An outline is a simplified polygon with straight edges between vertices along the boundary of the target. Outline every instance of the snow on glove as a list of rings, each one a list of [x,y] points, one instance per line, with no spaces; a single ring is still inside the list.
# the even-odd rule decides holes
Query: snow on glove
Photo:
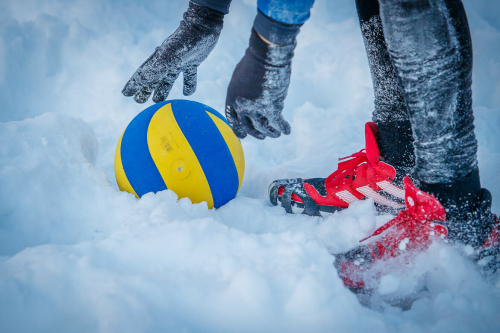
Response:
[[[183,18],[178,29],[163,42],[155,51],[139,68],[125,86],[122,92],[125,96],[134,96],[134,100],[138,103],[145,103],[154,90],[153,102],[157,103],[165,100],[179,74],[183,72],[184,83],[183,94],[188,97],[196,91],[196,82],[197,68],[207,57],[216,45],[223,26],[223,20],[224,14],[220,12],[195,3],[190,2],[188,10],[184,13]]]
[[[273,138],[279,137],[281,133],[290,134],[290,124],[283,118],[282,113],[291,75],[291,61],[296,43],[284,46],[268,45],[252,30],[249,46],[244,56],[235,69],[228,88],[226,100],[226,117],[236,135],[240,138],[244,138],[249,134],[259,139],[263,139],[267,136]]]

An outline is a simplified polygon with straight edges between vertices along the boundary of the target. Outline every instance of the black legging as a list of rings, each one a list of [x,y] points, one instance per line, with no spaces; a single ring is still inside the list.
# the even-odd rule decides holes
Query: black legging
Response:
[[[356,0],[361,27],[370,66],[375,95],[375,107],[373,119],[379,127],[379,142],[381,153],[389,162],[397,166],[414,167],[414,175],[418,180],[430,184],[450,184],[477,171],[477,143],[474,132],[471,91],[472,59],[471,38],[462,0]]]

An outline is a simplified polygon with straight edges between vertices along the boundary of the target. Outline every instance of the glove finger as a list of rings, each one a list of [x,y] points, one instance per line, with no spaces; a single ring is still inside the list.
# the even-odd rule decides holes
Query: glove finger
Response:
[[[252,136],[260,140],[263,140],[267,137],[258,131],[254,129],[247,129],[247,133]]]
[[[243,121],[242,122],[243,127],[248,134],[260,140],[264,140],[266,136],[253,126],[252,121],[249,117],[244,117]]]
[[[253,127],[261,133],[272,138],[277,138],[281,135],[280,131],[275,128],[271,125],[270,126],[268,118],[260,114],[257,114],[251,119]]]
[[[243,129],[238,119],[238,117],[234,109],[231,105],[227,105],[226,108],[226,113],[225,111],[226,118],[231,127],[231,128],[236,136],[241,139],[246,138],[247,134]]]
[[[277,138],[280,137],[281,133],[280,131],[276,129],[269,125],[265,124],[261,124],[253,127],[257,128],[256,129],[266,136],[273,138]]]
[[[291,132],[291,127],[289,123],[284,119],[282,115],[280,115],[277,121],[278,127],[281,132],[286,135],[289,135]]]
[[[144,87],[134,96],[134,99],[137,103],[141,104],[146,102],[151,94],[152,93],[152,89],[148,87]]]
[[[254,129],[247,128],[247,133],[252,136],[260,140],[263,140],[267,137],[258,131]]]
[[[184,96],[189,96],[193,94],[196,90],[197,82],[197,67],[192,67],[190,68],[185,70],[183,74],[184,83],[183,92]]]
[[[277,138],[281,136],[281,132],[278,130],[268,125],[266,125],[261,128],[259,128],[260,131],[267,136],[273,138]]]
[[[156,88],[153,97],[153,101],[154,103],[158,103],[164,101],[167,97],[170,89],[165,82],[166,81],[162,81]]]
[[[131,78],[126,84],[123,89],[122,92],[123,95],[129,97],[136,95],[141,89],[144,85],[138,82],[140,82],[140,78],[143,73],[143,68],[148,66],[147,65],[153,58],[158,51],[160,49],[157,47],[153,53],[147,58],[134,74]]]
[[[155,90],[155,93],[153,97],[153,101],[156,103],[166,100],[172,88],[175,81],[178,77],[180,73],[170,73],[165,76],[165,77]]]
[[[233,132],[239,139],[243,139],[247,136],[247,132],[240,126],[233,126],[231,127],[233,131]]]
[[[136,82],[133,76],[126,84],[123,89],[122,92],[123,95],[129,97],[133,96],[138,93],[141,88],[141,85]]]

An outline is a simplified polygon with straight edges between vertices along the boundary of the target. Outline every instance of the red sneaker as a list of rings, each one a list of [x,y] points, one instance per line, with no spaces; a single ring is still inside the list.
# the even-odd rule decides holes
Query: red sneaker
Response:
[[[321,216],[320,212],[330,213],[347,208],[353,202],[372,197],[377,204],[394,209],[400,209],[404,208],[403,202],[404,198],[404,190],[394,185],[393,181],[396,175],[396,171],[394,167],[384,162],[380,154],[376,139],[378,132],[377,124],[368,121],[365,126],[365,136],[366,148],[348,157],[343,158],[339,160],[349,159],[338,164],[338,170],[326,178],[300,179],[302,178],[275,180],[269,187],[270,202],[274,205],[280,204],[289,213],[301,213],[314,216]]]
[[[443,239],[449,237],[449,231],[445,224],[450,225],[450,221],[447,220],[445,211],[439,200],[429,194],[423,192],[414,186],[410,178],[406,177],[404,179],[406,209],[402,211],[394,218],[375,231],[372,235],[360,241],[365,244],[343,254],[336,255],[334,264],[345,285],[355,292],[365,292],[365,278],[375,278],[369,275],[369,269],[375,262],[397,257],[404,253],[414,255],[426,249],[435,239]],[[498,218],[490,212],[494,224],[491,232],[481,248],[476,250],[476,263],[488,255],[496,257],[488,262],[488,268],[496,271],[498,267],[493,267],[491,263],[497,263],[500,257],[498,249],[499,238],[498,233]],[[458,223],[453,221],[453,225]]]

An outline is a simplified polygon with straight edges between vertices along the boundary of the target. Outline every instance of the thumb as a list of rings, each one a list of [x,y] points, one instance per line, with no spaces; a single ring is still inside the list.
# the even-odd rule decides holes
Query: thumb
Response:
[[[243,127],[239,120],[236,112],[232,106],[230,105],[226,105],[226,113],[225,111],[226,118],[231,128],[236,136],[241,139],[245,138],[247,135],[246,131],[244,131]]]
[[[288,135],[291,133],[291,127],[289,123],[280,115],[277,122],[279,129],[283,134]]]

